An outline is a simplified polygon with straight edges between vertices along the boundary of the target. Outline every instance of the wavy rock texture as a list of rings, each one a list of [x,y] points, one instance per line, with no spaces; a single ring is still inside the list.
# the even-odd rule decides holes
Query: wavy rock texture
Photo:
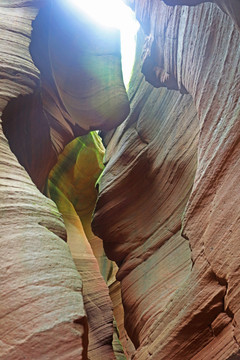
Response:
[[[0,169],[0,205],[1,209],[0,224],[1,229],[0,244],[0,255],[1,259],[0,270],[0,314],[0,360],[39,359],[73,359],[77,357],[86,359],[87,343],[87,325],[82,296],[82,282],[74,264],[71,255],[65,242],[65,230],[62,219],[53,202],[47,199],[36,189],[23,167],[21,167],[10,150],[8,143],[0,127],[0,150],[1,154]],[[10,98],[31,93],[39,80],[39,74],[32,62],[28,49],[30,41],[31,23],[37,13],[37,8],[29,2],[19,1],[13,1],[10,7],[9,2],[1,1],[0,8],[1,85],[0,90],[0,114]]]
[[[89,344],[88,355],[89,359],[102,359],[105,357],[112,360],[114,356],[112,345],[113,335],[113,320],[112,307],[108,291],[107,285],[104,281],[111,275],[112,267],[111,263],[106,257],[103,251],[101,240],[94,236],[91,230],[91,219],[95,204],[97,193],[95,188],[95,184],[103,168],[102,160],[104,152],[100,139],[97,134],[93,132],[88,135],[76,139],[66,146],[64,150],[59,157],[57,163],[50,173],[48,183],[50,196],[57,205],[59,210],[63,216],[64,221],[67,231],[67,239],[74,261],[83,281],[83,298],[88,320],[89,332]],[[101,269],[104,279],[100,274]]]
[[[48,187],[49,196],[53,199],[63,217],[67,232],[67,240],[75,263],[83,281],[83,297],[89,324],[89,340],[88,355],[89,359],[113,358],[113,350],[117,360],[126,359],[121,343],[124,347],[126,356],[130,356],[134,348],[124,329],[120,287],[115,278],[117,270],[116,264],[109,260],[104,253],[102,241],[91,232],[91,220],[97,197],[96,183],[104,167],[103,162],[104,149],[98,135],[93,132],[76,139],[66,146],[63,152],[59,155],[57,163],[49,174]],[[116,322],[113,322],[112,306]],[[110,302],[109,291],[112,301],[112,305]],[[114,333],[112,337],[113,326],[114,324]]]
[[[66,28],[61,27],[62,49],[75,55],[85,43],[84,53],[75,64],[62,62],[58,55],[58,46],[55,26],[63,15],[55,2],[15,0],[11,1],[2,0],[0,6],[0,47],[1,51],[0,74],[0,111],[3,121],[4,136],[1,127],[0,140],[1,161],[0,166],[1,239],[0,244],[1,259],[0,308],[0,359],[87,359],[88,341],[90,358],[115,358],[111,344],[113,333],[111,305],[106,285],[100,275],[97,262],[87,241],[76,249],[76,254],[83,253],[85,248],[89,250],[86,259],[77,265],[81,270],[84,281],[88,280],[86,289],[82,290],[82,281],[65,240],[66,234],[63,220],[54,204],[38,191],[33,181],[42,192],[49,172],[57,160],[57,156],[68,142],[77,136],[96,126],[103,129],[109,129],[122,121],[129,111],[129,106],[122,79],[120,63],[119,34],[115,33],[108,40],[99,33],[97,52],[93,41],[97,30],[85,19],[76,37],[70,43]],[[90,115],[77,118],[75,105],[78,99],[83,111]],[[94,240],[90,227],[90,219],[88,214],[85,231]],[[102,57],[100,70],[96,59]],[[67,99],[63,94],[62,86],[67,90]],[[87,78],[83,77],[86,71],[85,64],[89,73]],[[102,67],[106,68],[106,73],[102,78]],[[95,245],[95,251],[99,252],[99,245]],[[58,9],[60,18],[55,17]],[[96,284],[99,298],[96,297]],[[112,52],[114,38],[116,43]],[[110,122],[114,113],[114,120]],[[32,21],[34,29],[32,33]]]
[[[116,280],[115,276],[118,269],[116,265],[116,271],[112,273],[115,275],[110,282],[108,280],[109,291],[113,306],[113,312],[117,329],[117,337],[115,334],[116,347],[115,345],[116,351],[119,347],[119,353],[124,352],[125,356],[126,357],[122,359],[130,359],[134,352],[135,352],[135,348],[126,331],[124,323],[124,308],[123,310],[121,291],[120,282]],[[120,346],[119,344],[120,341]]]
[[[65,229],[61,218],[54,204],[40,193],[33,184],[23,168],[17,163],[16,159],[10,151],[6,140],[1,132],[0,140],[1,160],[0,168],[1,230],[0,244],[1,260],[1,276],[0,287],[1,291],[0,310],[0,360],[35,358],[35,359],[73,359],[77,357],[86,359],[87,341],[87,334],[88,330],[82,295],[82,282],[73,261],[69,250],[65,242]]]
[[[240,68],[239,0],[199,4],[198,0],[170,1],[148,0],[130,1],[146,34],[145,44],[139,44],[142,60],[139,56],[130,88],[131,112],[127,120],[113,132],[105,135],[107,145],[106,167],[99,183],[100,194],[93,224],[94,231],[103,238],[106,254],[119,265],[117,277],[120,282],[125,313],[125,326],[134,345],[129,342],[123,325],[119,286],[111,275],[111,263],[104,259],[100,241],[94,237],[90,228],[90,211],[83,215],[76,200],[73,207],[66,195],[74,199],[85,194],[68,187],[59,179],[56,188],[63,190],[61,204],[68,235],[62,218],[54,204],[39,192],[24,169],[42,191],[48,174],[66,144],[75,137],[97,127],[105,131],[119,124],[127,115],[129,107],[122,81],[119,52],[113,40],[118,34],[101,32],[85,18],[78,23],[54,1],[0,0],[0,113],[2,117],[4,134],[0,128],[0,205],[1,209],[0,264],[0,360],[45,359],[101,359],[124,358],[115,333],[114,340],[115,355],[111,345],[113,334],[111,306],[107,289],[99,270],[108,281],[120,334],[127,356],[134,359],[221,360],[240,358],[239,257],[239,197],[238,186],[240,130],[239,122]],[[69,170],[61,179],[78,181],[80,173]],[[76,265],[65,241],[67,236]],[[87,192],[86,203],[94,198]],[[86,285],[83,289],[80,272]],[[92,181],[97,177],[94,169]]]
[[[116,131],[107,148],[107,158],[108,162],[100,182],[100,195],[97,205],[94,222],[94,231],[103,237],[106,254],[111,258],[115,260],[120,267],[117,276],[121,282],[123,302],[125,311],[125,326],[135,346],[139,347],[142,341],[149,336],[147,330],[157,314],[161,314],[177,290],[187,277],[191,269],[191,255],[188,243],[180,234],[182,212],[189,196],[195,173],[198,126],[196,111],[190,96],[181,95],[176,92],[159,91],[148,85],[142,77],[133,91],[132,96],[132,111],[126,123]],[[177,156],[174,151],[176,144],[180,147]],[[148,126],[144,129],[147,120]]]
[[[170,88],[155,90],[143,80],[138,69],[130,87],[131,112],[126,122],[117,129],[112,137],[107,135],[107,164],[100,182],[100,193],[93,225],[95,233],[102,237],[107,255],[119,265],[118,278],[121,282],[126,328],[137,349],[133,359],[182,359],[240,359],[239,320],[239,210],[240,200],[238,191],[240,136],[240,108],[239,104],[240,86],[240,36],[234,21],[214,4],[205,3],[194,7],[181,6],[169,7],[160,1],[139,0],[131,3],[147,35],[143,51],[142,70],[146,78],[153,86]]]
[[[3,126],[11,147],[22,165],[26,168],[32,179],[39,189],[43,191],[47,176],[57,160],[57,155],[63,150],[64,146],[77,136],[86,134],[89,129],[100,129],[105,130],[115,127],[125,119],[129,112],[129,104],[122,78],[119,37],[119,33],[115,31],[109,35],[91,22],[88,18],[79,15],[77,20],[69,9],[61,8],[60,2],[49,1],[43,5],[33,23],[33,30],[31,36],[30,51],[35,64],[40,71],[40,82],[35,85],[33,95],[21,96],[9,103],[3,116]],[[15,73],[12,72],[12,81],[18,83],[23,87],[24,83],[17,68]],[[20,57],[14,66],[18,64],[23,68]],[[34,75],[34,73],[26,80],[30,82]],[[10,38],[5,39],[4,46]],[[5,62],[5,51],[2,56]],[[26,26],[23,19],[22,26]],[[29,37],[32,28],[29,28]],[[25,95],[24,90],[20,94]],[[32,66],[36,69],[30,59]]]
[[[227,14],[232,18],[235,23],[235,24],[240,31],[240,4],[239,0],[211,0],[213,1],[205,0],[206,1],[200,0],[162,0],[168,5],[174,6],[177,5],[184,5],[193,6],[206,2],[211,2],[215,3]]]

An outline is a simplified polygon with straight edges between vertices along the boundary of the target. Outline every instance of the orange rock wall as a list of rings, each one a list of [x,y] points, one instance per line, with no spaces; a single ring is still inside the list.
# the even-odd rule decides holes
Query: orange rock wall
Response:
[[[130,88],[131,112],[128,118],[113,134],[106,137],[107,145],[106,166],[100,185],[100,193],[93,224],[94,231],[103,239],[107,255],[119,265],[118,278],[121,282],[126,328],[137,349],[133,359],[180,359],[240,359],[239,318],[239,218],[240,200],[238,188],[240,163],[240,108],[239,104],[240,86],[240,36],[234,19],[226,14],[215,4],[207,3],[194,6],[168,6],[160,1],[137,0],[130,2],[145,32],[146,38],[143,46],[142,67],[140,67],[140,57]],[[141,69],[145,77],[156,89],[146,83],[140,74]]]
[[[145,33],[139,36],[138,54],[129,90],[131,113],[116,130],[104,134],[107,151],[105,157],[106,166],[99,184],[99,196],[92,225],[95,233],[103,239],[106,254],[119,265],[117,278],[120,282],[124,312],[124,325],[118,283],[111,279],[109,283],[115,315],[126,356],[135,360],[231,360],[240,358],[239,253],[239,218],[240,198],[238,189],[240,149],[240,63],[239,0],[209,2],[194,0],[129,0]],[[96,260],[100,248],[88,245],[95,239],[89,226],[91,216],[89,212],[81,233],[84,241],[70,252],[67,242],[79,243],[80,237],[70,225],[73,220],[81,226],[79,213],[66,220],[69,214],[61,216],[54,203],[45,197],[37,188],[43,191],[48,174],[66,144],[75,137],[97,127],[105,131],[120,124],[128,114],[129,106],[122,82],[118,35],[110,34],[108,46],[102,32],[101,43],[95,40],[96,28],[85,19],[79,24],[66,17],[70,28],[61,28],[63,56],[59,55],[58,25],[62,26],[61,18],[56,17],[57,10],[64,17],[64,10],[55,8],[56,1],[0,0],[0,214],[0,360],[46,359],[53,360],[125,358],[115,333],[115,354],[111,344],[113,333],[112,306]],[[59,179],[59,187],[68,193],[69,187]],[[99,51],[105,61],[99,63]],[[95,49],[87,48],[91,41]],[[80,56],[68,57],[71,52]],[[98,88],[98,98],[93,93]]]

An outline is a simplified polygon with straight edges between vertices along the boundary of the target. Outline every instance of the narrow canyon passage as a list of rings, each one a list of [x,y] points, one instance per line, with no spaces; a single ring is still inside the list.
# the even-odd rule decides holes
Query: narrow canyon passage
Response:
[[[240,147],[240,63],[239,0],[211,2],[187,0],[182,1],[138,0],[126,2],[133,10],[141,26],[138,33],[135,63],[127,92],[123,81],[119,31],[99,24],[83,12],[78,15],[59,0],[50,1],[2,0],[0,7],[0,110],[1,118],[0,141],[0,229],[0,269],[0,360],[132,359],[137,360],[214,360],[240,359],[239,257],[239,221],[240,199],[238,190]]]

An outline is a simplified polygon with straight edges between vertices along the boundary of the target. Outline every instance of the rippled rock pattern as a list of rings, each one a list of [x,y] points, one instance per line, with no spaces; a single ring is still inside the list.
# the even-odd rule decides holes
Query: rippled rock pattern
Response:
[[[55,0],[0,0],[0,230],[0,360],[72,360],[125,359],[117,332],[128,360],[229,360],[240,359],[240,279],[239,220],[240,198],[239,192],[240,126],[240,34],[239,0],[217,0],[210,2],[195,0],[125,0],[135,12],[143,31],[139,36],[137,60],[129,89],[131,112],[122,79],[118,32],[102,30],[84,16],[78,21],[73,13]],[[96,196],[95,184],[103,166],[102,162],[103,150],[88,132],[94,129],[101,129],[107,149],[104,161],[106,166],[98,183],[99,195],[91,230],[90,224]],[[100,237],[103,239],[105,253],[110,260],[105,259]],[[52,196],[58,207],[51,200],[42,194]],[[85,157],[83,142],[89,151]],[[50,170],[49,189],[46,183]]]
[[[181,359],[238,359],[240,339],[239,273],[239,220],[240,198],[238,188],[239,178],[240,122],[240,35],[234,21],[215,4],[206,3],[195,6],[167,6],[161,1],[136,0],[130,2],[145,32],[146,38],[143,49],[142,70],[146,80],[159,90],[146,84],[137,69],[130,86],[131,112],[127,120],[111,135],[107,135],[107,164],[100,182],[100,193],[93,224],[94,230],[103,240],[107,255],[119,265],[118,278],[121,282],[126,328],[137,349],[133,358],[138,360]]]
[[[10,149],[1,127],[0,132],[0,206],[1,210],[0,221],[1,234],[0,239],[0,255],[1,259],[0,268],[0,360],[45,359],[72,359],[77,357],[86,359],[88,336],[87,322],[82,295],[82,281],[73,262],[70,252],[65,242],[66,236],[63,221],[54,203],[43,196],[33,184],[25,170],[18,162]],[[37,14],[38,8],[29,2],[19,1],[12,1],[10,6],[8,1],[1,1],[0,8],[0,35],[1,61],[0,114],[11,98],[31,93],[38,83],[39,73],[32,61],[28,50],[31,32],[31,23]]]
[[[60,83],[64,62],[56,64],[57,48],[55,43],[53,26],[58,8],[56,1],[0,0],[0,83],[0,112],[1,116],[0,145],[1,158],[0,163],[0,226],[1,230],[0,243],[1,270],[0,281],[0,360],[47,359],[102,359],[103,355],[110,360],[115,358],[112,347],[113,329],[112,307],[106,285],[103,281],[95,257],[80,263],[84,270],[81,277],[67,244],[67,234],[64,222],[54,203],[45,197],[38,189],[46,192],[45,185],[50,170],[56,164],[59,154],[67,143],[77,136],[86,133],[86,129],[96,128],[95,117],[80,116],[77,120],[72,109],[73,98],[66,99],[61,95]],[[113,32],[110,42],[98,33],[98,53],[89,40],[94,39],[91,25],[86,18],[81,29],[85,34],[78,32],[78,43],[65,43],[70,39],[62,38],[61,46],[72,46],[72,51],[77,52],[81,47],[81,38],[85,45],[85,64],[87,63],[91,85],[80,79],[84,72],[81,61],[67,69],[68,80],[67,89],[74,94],[78,85],[82,97],[81,108],[89,114],[101,112],[101,121],[96,124],[98,128],[105,130],[115,126],[125,118],[129,110],[128,99],[123,85],[120,62],[119,33]],[[96,305],[87,295],[81,284],[86,280],[93,295],[98,298]],[[103,79],[101,69],[95,72],[98,56],[102,56],[101,66],[107,70]],[[114,44],[114,51],[110,57],[104,55],[106,45],[109,52]],[[111,100],[108,101],[112,81],[113,88]],[[113,112],[117,112],[114,121],[109,122]],[[98,95],[92,93],[99,83]],[[84,246],[78,248],[78,253],[84,253]],[[88,51],[92,61],[87,62]]]
[[[56,203],[59,210],[63,217],[67,232],[67,239],[74,261],[83,281],[83,300],[87,315],[89,331],[89,340],[88,355],[89,359],[100,359],[105,356],[110,359],[114,358],[112,346],[113,326],[113,316],[111,303],[106,282],[111,272],[112,264],[106,257],[102,248],[102,241],[95,236],[91,230],[91,219],[96,200],[97,192],[95,188],[95,184],[103,168],[103,158],[104,150],[99,137],[94,131],[87,135],[77,138],[67,145],[64,150],[59,156],[57,163],[49,174],[48,187],[49,196]]]

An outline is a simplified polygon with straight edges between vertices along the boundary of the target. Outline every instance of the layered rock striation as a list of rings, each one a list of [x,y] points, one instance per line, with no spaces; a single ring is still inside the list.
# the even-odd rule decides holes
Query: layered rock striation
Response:
[[[0,74],[0,113],[1,117],[0,144],[1,159],[0,164],[0,222],[1,226],[0,247],[1,266],[0,293],[0,360],[43,359],[101,359],[105,356],[110,359],[115,359],[112,345],[113,335],[113,322],[112,307],[107,286],[102,277],[99,266],[86,237],[79,236],[77,254],[83,255],[79,264],[74,264],[73,257],[66,242],[74,241],[69,232],[67,220],[58,211],[55,204],[44,196],[39,190],[46,193],[45,185],[49,172],[58,160],[58,156],[68,142],[96,127],[105,130],[117,125],[124,119],[130,109],[122,79],[118,33],[114,31],[109,38],[86,18],[74,22],[76,36],[73,38],[73,29],[68,28],[70,13],[64,12],[57,1],[48,1],[2,0],[0,6],[0,47],[1,51]],[[85,230],[94,242],[90,227],[91,214],[88,211]],[[81,193],[81,207],[88,206],[88,193]],[[96,195],[93,176],[88,186],[94,191],[93,207]],[[61,28],[61,54],[59,54],[59,38],[60,24]],[[72,52],[74,56],[66,63],[66,57]],[[89,250],[84,259],[85,248]],[[114,121],[109,122],[114,112]],[[80,108],[75,108],[79,100]],[[75,221],[80,221],[76,214]],[[65,94],[62,88],[64,83]],[[109,99],[109,90],[112,95]]]
[[[227,360],[240,358],[239,257],[239,215],[240,199],[238,190],[240,147],[240,65],[239,0],[210,2],[195,0],[128,0],[144,30],[139,35],[136,62],[128,93],[131,110],[122,79],[118,32],[102,30],[83,15],[79,18],[60,1],[1,0],[0,9],[0,155],[0,258],[0,360],[45,359],[125,359],[118,337],[119,331],[126,358],[164,360]],[[97,181],[103,167],[103,149],[98,136],[88,131],[100,128],[107,149],[104,160],[105,166],[101,179]],[[96,180],[99,193],[92,228],[91,221],[97,195]],[[117,269],[112,260],[118,264],[117,281],[114,276]]]
[[[182,6],[167,6],[162,1],[145,1],[131,2],[146,35],[142,59],[142,71],[146,80],[158,89],[146,84],[140,73],[140,58],[130,88],[131,112],[128,118],[112,135],[106,135],[107,146],[106,165],[100,184],[100,193],[93,224],[94,230],[103,240],[107,255],[119,265],[118,278],[121,282],[126,328],[137,349],[133,359],[230,359],[239,357],[239,279],[239,209],[240,201],[238,189],[239,167],[240,109],[239,105],[240,85],[240,40],[238,28],[231,17],[227,15],[215,4],[205,3],[194,7]]]
[[[0,206],[1,210],[0,223],[1,230],[0,241],[1,265],[0,278],[0,356],[1,360],[35,358],[47,359],[65,358],[72,359],[78,357],[87,359],[88,330],[82,295],[82,281],[75,267],[69,250],[65,242],[66,236],[64,225],[54,203],[44,197],[33,184],[29,176],[13,154],[3,133],[1,123],[0,128],[0,150],[1,154],[0,169]],[[9,1],[2,1],[0,5],[1,22],[0,27],[1,68],[0,115],[9,100],[21,94],[26,95],[32,92],[37,85],[39,78],[39,73],[32,61],[28,50],[31,32],[31,23],[39,10],[33,2],[13,1],[10,6]]]

